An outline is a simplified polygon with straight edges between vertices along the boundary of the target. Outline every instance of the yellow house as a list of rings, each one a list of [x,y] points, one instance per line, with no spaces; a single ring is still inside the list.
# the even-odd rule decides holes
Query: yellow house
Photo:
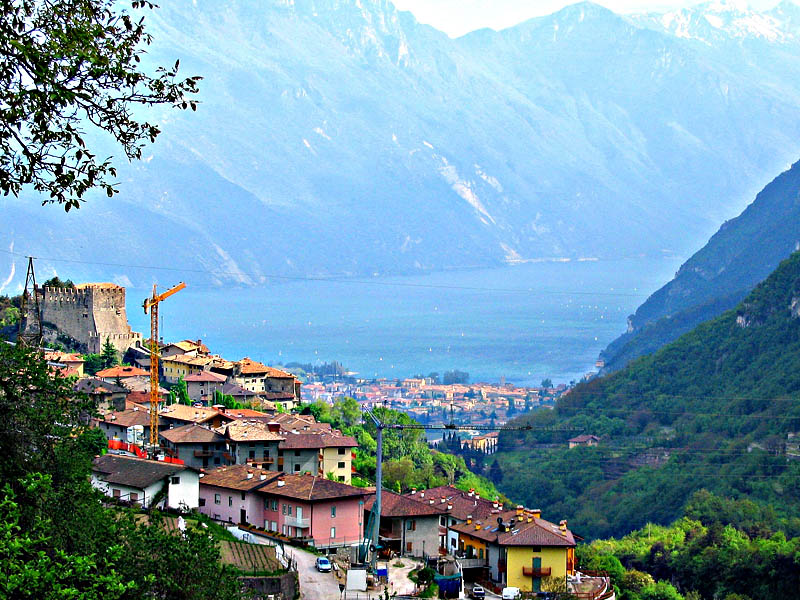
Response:
[[[535,592],[541,590],[543,582],[550,578],[562,578],[575,572],[574,544],[574,536],[567,528],[567,521],[562,521],[557,525],[542,519],[540,511],[526,509],[520,506],[515,510],[494,513],[485,519],[485,523],[469,519],[464,523],[450,527],[459,534],[459,549],[462,553],[464,567],[488,569],[489,578],[503,586],[518,587],[521,591]]]

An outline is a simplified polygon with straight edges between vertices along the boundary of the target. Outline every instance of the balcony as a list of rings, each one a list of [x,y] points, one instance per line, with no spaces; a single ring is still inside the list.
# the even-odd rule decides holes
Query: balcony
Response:
[[[237,461],[236,460],[235,456],[228,452],[224,452],[223,454],[223,458],[227,461],[231,463],[235,463]]]
[[[207,458],[212,456],[212,451],[208,450],[195,450],[193,454],[195,458]]]
[[[286,516],[284,519],[284,524],[287,526],[299,528],[306,528],[310,527],[310,519],[306,518],[301,518]]]
[[[474,568],[482,568],[488,566],[487,560],[482,558],[457,558],[458,561],[463,569]]]
[[[547,577],[551,575],[551,567],[544,567],[536,568],[523,566],[522,569],[523,576],[530,577]]]

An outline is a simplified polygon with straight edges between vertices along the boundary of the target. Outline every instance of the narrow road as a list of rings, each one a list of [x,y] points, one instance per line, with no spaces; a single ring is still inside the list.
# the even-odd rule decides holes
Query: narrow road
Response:
[[[286,548],[287,552],[296,560],[300,584],[301,600],[337,600],[341,598],[338,584],[333,573],[321,573],[316,570],[315,565],[316,556],[299,548]]]

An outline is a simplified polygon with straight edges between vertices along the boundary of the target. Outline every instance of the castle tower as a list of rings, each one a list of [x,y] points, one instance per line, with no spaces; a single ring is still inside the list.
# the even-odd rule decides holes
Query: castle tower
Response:
[[[125,288],[112,283],[86,283],[70,288],[43,287],[38,290],[42,324],[49,330],[56,330],[58,335],[69,337],[80,345],[82,350],[92,353],[99,353],[107,337],[120,353],[124,353],[132,344],[141,339],[141,334],[131,330],[127,320],[125,301]]]

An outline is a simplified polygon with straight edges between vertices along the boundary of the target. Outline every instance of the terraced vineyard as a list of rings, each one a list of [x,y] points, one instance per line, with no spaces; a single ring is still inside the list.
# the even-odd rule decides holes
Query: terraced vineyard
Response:
[[[275,548],[271,546],[250,544],[245,542],[233,541],[220,541],[220,548],[222,561],[235,567],[244,573],[251,574],[258,574],[271,573],[282,570],[282,566],[276,557]]]

